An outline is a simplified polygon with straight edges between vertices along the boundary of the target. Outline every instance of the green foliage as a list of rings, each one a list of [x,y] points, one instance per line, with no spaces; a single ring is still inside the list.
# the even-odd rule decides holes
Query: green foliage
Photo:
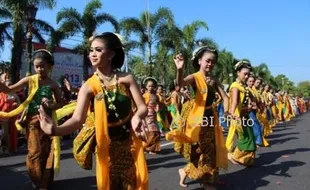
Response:
[[[145,11],[138,17],[122,18],[119,23],[112,14],[100,12],[103,6],[101,0],[90,0],[81,13],[76,8],[62,8],[57,14],[56,20],[59,25],[56,29],[51,26],[42,20],[35,20],[33,25],[34,27],[33,35],[36,40],[47,44],[50,51],[54,51],[57,46],[64,40],[77,34],[83,34],[83,42],[77,45],[74,49],[77,52],[84,55],[84,76],[88,76],[87,72],[88,68],[87,50],[89,47],[89,38],[94,35],[97,28],[104,23],[110,23],[116,32],[121,32],[124,38],[123,42],[125,52],[128,58],[128,66],[129,72],[133,73],[140,83],[148,74],[154,76],[158,81],[167,88],[171,82],[175,79],[176,69],[173,60],[173,56],[177,53],[182,53],[185,61],[184,68],[184,76],[196,72],[191,61],[192,54],[197,47],[203,45],[218,49],[219,54],[217,63],[212,73],[218,77],[221,82],[225,84],[230,84],[237,78],[234,66],[240,59],[235,58],[233,53],[225,49],[219,50],[220,45],[206,35],[202,39],[197,37],[198,32],[203,31],[208,31],[209,28],[207,23],[201,20],[197,20],[180,27],[174,22],[174,14],[169,8],[161,7],[152,13]],[[0,23],[0,49],[3,48],[3,44],[7,40],[12,42],[13,46],[12,50],[11,73],[18,73],[22,51],[22,42],[26,33],[26,16],[27,6],[30,4],[34,5],[41,9],[46,8],[53,9],[56,4],[56,0],[25,0],[21,1],[13,0],[0,0],[0,18],[5,21]],[[310,96],[309,81],[300,82],[297,86],[284,75],[273,76],[265,62],[253,67],[253,73],[257,76],[262,78],[264,82],[270,84],[274,89],[287,91],[304,96]],[[42,35],[42,30],[51,37],[47,41]],[[6,64],[0,68],[6,67]],[[249,59],[244,59],[251,62]]]
[[[303,97],[310,97],[310,81],[304,81],[300,82],[297,84],[296,91],[296,95]]]

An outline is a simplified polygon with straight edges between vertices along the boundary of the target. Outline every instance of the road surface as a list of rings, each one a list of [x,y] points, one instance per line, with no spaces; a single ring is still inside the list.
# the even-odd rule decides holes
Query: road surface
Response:
[[[284,189],[291,190],[310,189],[310,167],[309,163],[310,157],[310,112],[299,117],[295,118],[290,122],[276,126],[273,133],[268,137],[271,147],[258,149],[256,164],[253,168],[246,168],[242,166],[230,164],[228,171],[220,170],[220,178],[226,185],[219,185],[217,189],[242,190],[251,190],[260,189],[265,190]],[[147,155],[147,161],[149,170],[150,186],[150,190],[194,189],[200,189],[199,182],[188,180],[187,178],[188,188],[181,188],[178,184],[179,179],[177,171],[186,164],[185,160],[173,151],[173,144],[162,140],[162,153],[159,155]],[[81,169],[73,159],[71,146],[72,142],[66,140],[61,159],[61,172],[56,176],[54,189],[65,190],[96,190],[95,170],[88,171]],[[21,150],[19,154],[8,156],[0,156],[0,182],[1,190],[18,190],[23,189],[28,190],[32,189],[29,179],[26,172],[25,161],[25,150]]]

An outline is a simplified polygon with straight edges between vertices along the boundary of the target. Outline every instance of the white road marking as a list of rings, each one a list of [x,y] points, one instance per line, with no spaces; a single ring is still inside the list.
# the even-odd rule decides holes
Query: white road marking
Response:
[[[173,142],[168,142],[170,143],[166,143],[159,146],[161,147],[167,146],[173,144]]]

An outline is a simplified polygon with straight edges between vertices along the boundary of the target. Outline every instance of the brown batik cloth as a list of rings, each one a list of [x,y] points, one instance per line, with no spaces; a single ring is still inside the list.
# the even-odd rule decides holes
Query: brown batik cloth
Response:
[[[160,147],[160,132],[158,131],[148,131],[147,133],[146,131],[147,141],[144,143],[144,147],[145,151],[150,152],[160,152],[161,148]]]
[[[191,146],[190,162],[184,167],[185,172],[188,176],[190,178],[194,180],[202,180],[204,184],[205,183],[208,183],[215,184],[218,178],[218,170],[216,166],[216,158],[215,139],[214,128],[210,127],[201,127],[201,130],[199,136],[199,142],[196,144]]]
[[[30,178],[35,185],[40,188],[50,188],[53,182],[54,177],[53,162],[53,153],[52,138],[44,133],[40,127],[39,118],[38,114],[27,119],[26,135],[28,147],[28,153],[26,159],[26,164]]]
[[[134,147],[133,147],[131,138],[129,135],[129,138],[123,139],[115,139],[111,138],[110,144],[109,147],[109,162],[110,182],[110,190],[136,190],[136,168],[132,154],[135,152]]]

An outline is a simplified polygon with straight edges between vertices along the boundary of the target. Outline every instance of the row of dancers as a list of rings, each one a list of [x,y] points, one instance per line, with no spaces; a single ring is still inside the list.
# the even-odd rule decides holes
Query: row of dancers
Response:
[[[192,63],[198,71],[183,78],[183,70],[184,60],[182,55],[175,55],[174,60],[177,70],[175,84],[175,90],[168,99],[161,94],[156,95],[156,80],[148,77],[145,81],[147,92],[142,95],[136,80],[132,74],[119,71],[123,64],[125,55],[121,41],[114,33],[106,32],[92,38],[89,53],[89,58],[95,70],[94,74],[85,82],[79,90],[77,101],[65,105],[60,88],[48,75],[54,64],[53,55],[46,50],[39,50],[34,53],[32,61],[36,74],[22,79],[15,84],[11,85],[0,84],[0,91],[8,94],[28,88],[28,97],[13,110],[0,112],[0,118],[3,120],[22,115],[16,124],[17,128],[26,130],[27,145],[28,151],[26,158],[27,169],[34,188],[43,190],[52,188],[55,173],[59,172],[60,162],[60,137],[87,127],[95,127],[94,141],[89,142],[85,139],[75,141],[77,147],[86,142],[95,144],[97,190],[118,189],[145,190],[149,188],[149,176],[144,151],[155,154],[160,150],[159,142],[160,136],[164,131],[167,140],[175,142],[174,149],[188,160],[188,164],[183,168],[179,169],[180,183],[183,187],[187,186],[184,181],[186,177],[201,181],[205,189],[215,189],[219,176],[218,172],[219,168],[228,168],[228,160],[234,163],[249,165],[254,165],[256,146],[269,146],[266,138],[272,131],[272,126],[284,119],[289,120],[294,114],[288,96],[280,96],[275,99],[265,85],[265,93],[260,93],[258,88],[263,81],[251,75],[251,65],[243,60],[234,66],[238,76],[235,82],[231,84],[227,94],[218,79],[210,74],[216,65],[218,57],[217,51],[206,46],[200,47],[193,53]],[[222,128],[218,121],[224,121],[230,128],[225,142]],[[186,93],[181,96],[177,89],[187,86],[186,90],[193,89],[193,98]],[[250,127],[239,121],[244,118],[255,120],[255,125]],[[171,114],[171,124],[167,125],[167,109]],[[71,116],[61,124],[57,122],[67,116]],[[223,105],[222,112],[215,110],[219,105]],[[236,146],[233,139],[236,133],[238,137]],[[207,121],[214,117],[214,124]],[[85,152],[85,158],[93,152]],[[304,112],[303,107],[299,112]],[[225,116],[226,120],[220,118]]]

